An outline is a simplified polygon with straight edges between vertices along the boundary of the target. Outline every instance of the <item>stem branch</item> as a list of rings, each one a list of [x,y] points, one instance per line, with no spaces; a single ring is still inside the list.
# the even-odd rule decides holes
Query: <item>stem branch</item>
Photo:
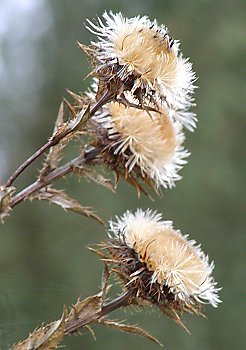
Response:
[[[90,162],[97,156],[100,150],[95,148],[89,152],[81,155],[75,158],[64,165],[59,167],[52,171],[47,175],[36,181],[30,185],[14,196],[12,198],[9,205],[12,208],[22,201],[28,198],[32,193],[36,192],[45,187],[56,180],[73,171],[74,167],[78,167]]]
[[[7,181],[5,186],[10,187],[19,175],[36,159],[50,148],[58,144],[62,138],[63,139],[66,136],[74,130],[68,129],[67,131],[65,128],[64,132],[59,133],[53,137],[44,145],[25,161],[24,161],[10,177]],[[104,93],[94,105],[90,110],[90,117],[92,117],[101,107],[112,99],[115,94],[116,93],[111,91],[107,90]]]

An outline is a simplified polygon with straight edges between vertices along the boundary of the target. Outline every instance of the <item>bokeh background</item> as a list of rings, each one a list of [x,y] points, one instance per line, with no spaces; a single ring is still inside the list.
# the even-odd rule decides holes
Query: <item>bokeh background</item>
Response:
[[[51,132],[62,96],[66,96],[65,87],[77,92],[85,90],[90,83],[90,79],[83,80],[89,71],[89,65],[75,41],[88,44],[91,37],[84,25],[85,19],[101,15],[104,10],[121,11],[127,16],[146,15],[167,25],[172,36],[179,39],[185,56],[190,56],[199,79],[197,83],[200,87],[196,92],[196,111],[199,121],[197,130],[193,133],[187,133],[186,146],[192,154],[182,172],[183,178],[172,191],[163,191],[163,197],[152,202],[144,196],[138,199],[136,191],[121,181],[116,195],[101,187],[69,177],[68,182],[69,190],[82,204],[95,207],[100,215],[106,220],[121,214],[127,209],[146,208],[150,207],[163,213],[165,218],[173,220],[175,226],[202,244],[203,249],[216,264],[214,275],[222,289],[220,295],[223,302],[217,310],[205,305],[205,312],[208,319],[191,315],[184,317],[191,334],[187,334],[173,322],[155,310],[132,310],[114,312],[112,318],[125,319],[143,326],[162,341],[168,350],[215,350],[244,349],[246,317],[245,302],[245,194],[245,175],[243,166],[246,86],[245,1],[181,0],[147,0],[141,1],[73,0],[0,0],[0,182],[4,182],[16,167],[46,141]],[[0,227],[0,350],[8,349],[12,343],[24,338],[39,324],[59,318],[62,312],[63,304],[70,305],[80,296],[85,297],[98,291],[103,264],[85,246],[106,239],[105,229],[96,222],[72,213],[66,213],[56,206],[36,201],[23,203],[15,208],[6,223]],[[71,337],[65,341],[68,349],[157,349],[158,346],[139,337],[98,326],[94,328],[96,332],[96,342],[88,331],[83,336]],[[36,169],[42,167],[39,160],[15,183],[19,189],[31,182],[36,177]],[[62,189],[66,184],[61,181],[57,186]]]

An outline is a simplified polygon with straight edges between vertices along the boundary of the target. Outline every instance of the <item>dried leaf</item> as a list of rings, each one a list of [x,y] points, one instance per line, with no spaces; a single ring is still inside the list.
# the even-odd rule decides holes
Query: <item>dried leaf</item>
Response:
[[[77,104],[77,108],[79,107],[80,109],[84,109],[85,105],[87,105],[89,101],[89,98],[85,95],[79,95],[75,93],[68,89],[66,89],[67,93],[72,97]]]
[[[75,119],[77,116],[76,110],[75,109],[66,98],[63,97],[63,100],[67,107],[69,111],[71,116],[72,116],[72,119]]]
[[[88,330],[91,334],[94,340],[96,341],[96,336],[94,331],[89,325],[85,325],[85,328],[88,329]]]
[[[66,138],[62,140],[64,142],[61,142],[50,148],[49,152],[46,158],[44,167],[41,172],[41,173],[47,169],[47,167],[52,170],[53,169],[57,168],[62,157],[61,155],[62,151],[67,144],[70,140],[69,138]],[[64,102],[62,102],[59,110],[52,136],[56,134],[58,130],[64,122]]]
[[[11,198],[16,189],[13,186],[9,187],[0,186],[0,218],[3,223],[4,221],[4,219],[8,216],[11,209],[10,205]]]
[[[48,187],[45,188],[33,194],[29,197],[32,201],[32,199],[47,200],[50,202],[60,206],[65,210],[70,210],[77,213],[94,219],[102,224],[104,224],[103,220],[97,215],[96,215],[90,207],[85,207],[81,205],[74,199],[70,197],[62,190],[57,190],[52,188],[48,186]]]
[[[63,339],[64,335],[65,324],[66,310],[65,306],[64,308],[63,314],[60,320],[51,323],[45,326],[35,330],[27,339],[13,346],[11,350],[25,350],[29,349],[34,350],[51,350],[55,348],[60,344]]]
[[[102,292],[99,293],[93,296],[91,296],[82,301],[78,300],[77,302],[72,308],[66,320],[66,325],[65,334],[70,334],[77,331],[82,327],[86,325],[91,322],[96,320],[101,309],[102,299]]]
[[[111,191],[115,193],[115,187],[111,180],[105,177],[104,176],[93,169],[87,166],[86,168],[80,167],[74,167],[74,173],[75,173],[86,178],[90,181],[92,181],[96,183],[105,187]]]
[[[117,329],[121,331],[130,333],[145,337],[146,338],[160,345],[161,346],[163,346],[157,339],[148,332],[142,328],[136,325],[128,325],[121,322],[111,320],[103,319],[99,319],[97,322],[101,324],[103,324],[112,328],[113,328]]]
[[[67,124],[67,130],[70,132],[78,131],[82,131],[87,122],[90,118],[90,105],[89,105],[83,110],[82,110],[78,113],[77,113],[76,117],[70,120]]]
[[[107,263],[104,260],[104,270],[102,276],[101,286],[102,296],[101,301],[102,299],[102,304],[104,303],[108,290],[108,282],[110,274],[109,271]]]
[[[66,89],[67,93],[76,101],[80,101],[81,104],[84,100],[84,96],[82,95],[80,95],[74,92],[69,89]]]
[[[159,305],[159,309],[167,316],[173,320],[182,328],[188,333],[190,334],[190,332],[183,322],[181,318],[177,312],[174,309],[165,307],[166,306]]]
[[[99,293],[94,295],[87,298],[83,300],[78,299],[77,303],[73,306],[71,311],[69,315],[68,316],[67,321],[71,320],[75,317],[80,319],[82,315],[84,319],[86,317],[91,317],[96,313],[101,310],[101,302],[102,294],[101,292]]]
[[[118,186],[119,180],[120,179],[119,174],[116,173],[118,172],[114,172],[114,189],[116,190]]]
[[[55,135],[60,126],[64,123],[64,102],[61,102],[57,117],[54,128],[52,136]]]
[[[92,47],[88,46],[85,45],[77,41],[78,45],[85,54],[89,62],[92,66],[95,66],[96,62],[95,55],[95,51]]]
[[[91,117],[90,112],[90,105],[88,105],[87,108],[82,110],[78,113],[77,113],[75,117],[64,123],[58,127],[57,131],[52,135],[51,140],[54,145],[58,143],[59,141],[65,137],[70,134],[73,135],[74,133],[83,131],[86,124],[90,117]]]

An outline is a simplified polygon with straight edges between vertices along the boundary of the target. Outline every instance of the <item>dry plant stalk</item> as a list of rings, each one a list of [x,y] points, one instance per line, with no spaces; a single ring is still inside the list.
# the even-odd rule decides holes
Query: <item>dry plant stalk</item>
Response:
[[[104,12],[103,19],[97,18],[97,24],[88,20],[88,29],[98,38],[88,46],[79,44],[91,64],[93,81],[90,88],[84,94],[76,94],[68,90],[72,102],[64,99],[60,107],[53,133],[48,142],[23,163],[10,177],[0,189],[0,217],[3,222],[16,205],[27,199],[46,200],[69,210],[91,217],[102,223],[102,219],[90,208],[82,205],[67,195],[66,191],[54,188],[55,181],[71,173],[104,186],[115,192],[120,177],[135,187],[139,193],[148,195],[147,188],[159,193],[161,188],[172,188],[181,177],[179,173],[190,153],[184,148],[185,130],[193,131],[196,126],[196,115],[189,110],[194,104],[193,95],[196,77],[189,60],[184,58],[179,49],[179,42],[170,36],[166,27],[145,17],[124,18],[121,13],[114,14]],[[174,229],[171,221],[162,221],[161,215],[149,210],[145,212],[139,209],[134,213],[126,212],[121,218],[109,223],[109,239],[101,243],[93,250],[104,260],[105,266],[100,292],[82,301],[78,300],[68,313],[65,306],[61,319],[35,330],[27,339],[13,346],[13,350],[34,349],[53,349],[62,342],[65,336],[79,332],[94,323],[98,323],[124,331],[141,335],[160,344],[158,340],[140,327],[108,319],[107,315],[116,309],[133,305],[155,307],[186,329],[182,319],[183,312],[201,314],[201,304],[208,303],[216,307],[220,301],[215,281],[211,276],[214,266],[198,246],[179,231]],[[43,154],[47,154],[37,180],[18,192],[13,185],[15,181],[33,162]],[[109,274],[115,273],[121,282],[122,294],[112,300],[107,300]],[[72,140],[80,143],[80,155],[61,165],[64,151],[70,144]],[[114,173],[115,177],[114,182],[105,175],[105,169]]]
[[[45,326],[44,325],[34,331],[27,339],[16,344],[12,348],[12,350],[41,349],[54,349],[63,341],[65,337],[77,333],[81,333],[84,328],[88,329],[94,334],[90,326],[97,323],[129,333],[140,335],[160,345],[162,345],[159,341],[148,332],[136,325],[129,325],[121,321],[108,319],[106,316],[113,311],[119,308],[128,306],[136,303],[134,295],[128,291],[110,302],[106,302],[106,297],[110,287],[108,284],[109,273],[107,265],[106,263],[102,279],[101,291],[97,294],[89,297],[81,301],[79,298],[74,306],[73,304],[68,314],[67,309],[64,305],[63,313],[60,319]]]

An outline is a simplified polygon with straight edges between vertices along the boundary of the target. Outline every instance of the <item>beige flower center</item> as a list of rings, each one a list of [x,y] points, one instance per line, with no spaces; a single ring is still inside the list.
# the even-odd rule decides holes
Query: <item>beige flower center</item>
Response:
[[[172,123],[168,116],[164,113],[151,112],[151,117],[146,111],[130,107],[126,107],[122,104],[116,103],[114,102],[109,105],[109,109],[114,125],[115,130],[120,134],[122,142],[127,141],[132,152],[144,157],[150,160],[156,164],[161,163],[172,158],[174,154],[176,145],[177,145],[176,134]]]
[[[129,65],[129,71],[133,71],[137,74],[140,74],[142,79],[155,84],[156,79],[164,79],[167,84],[171,85],[175,83],[177,66],[177,56],[173,49],[168,49],[169,41],[168,36],[165,37],[161,34],[153,29],[147,28],[133,28],[130,26],[124,26],[114,39],[115,51],[121,65]]]
[[[135,225],[130,228],[128,236],[130,240],[130,243],[138,254],[141,261],[146,263],[149,270],[153,271],[159,284],[166,284],[177,293],[181,292],[189,295],[193,295],[201,291],[203,283],[206,281],[208,274],[207,266],[200,257],[196,249],[183,237],[177,232],[170,228],[165,228],[149,224],[145,222],[143,227],[143,223],[139,223],[141,226],[141,236],[139,235],[138,226]]]

